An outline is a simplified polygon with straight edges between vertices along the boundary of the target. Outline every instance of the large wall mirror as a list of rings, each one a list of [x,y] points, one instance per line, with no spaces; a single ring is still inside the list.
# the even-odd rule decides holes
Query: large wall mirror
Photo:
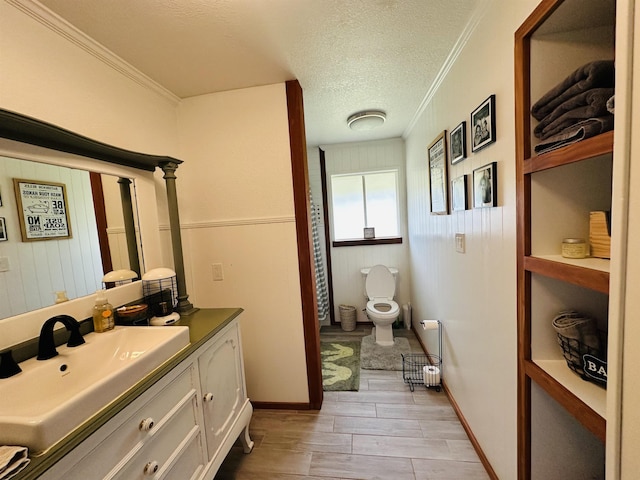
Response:
[[[135,181],[117,176],[0,155],[0,320],[6,318],[52,305],[62,296],[73,299],[92,294],[103,286],[103,274],[115,270],[132,270],[139,276],[144,267],[138,224]],[[47,193],[49,184],[54,188],[53,193],[64,187],[64,213],[69,225],[63,224],[65,235],[56,236],[56,227],[50,237],[43,233],[44,223],[58,221],[54,202]],[[34,182],[42,191],[35,190],[29,199],[30,204],[20,202],[21,191],[16,188],[16,180]],[[134,239],[133,244],[127,239],[131,231]],[[30,229],[35,230],[31,239],[27,233]],[[41,200],[34,199],[38,193],[42,196]]]
[[[15,288],[23,299],[15,299],[9,308],[0,305],[0,318],[15,317],[20,310],[32,311],[55,302],[55,292],[65,290],[69,298],[91,295],[102,286],[102,275],[109,269],[129,268],[139,273],[149,269],[168,265],[160,249],[156,194],[155,170],[160,168],[164,173],[174,269],[177,277],[178,311],[182,314],[190,314],[197,310],[189,301],[186,289],[176,189],[176,170],[182,161],[175,158],[134,152],[98,142],[50,124],[0,108],[0,160],[4,168],[0,167],[0,218],[4,218],[4,241],[0,231],[0,303],[4,303]],[[20,220],[14,181],[18,178],[65,186],[72,234],[62,239],[50,239],[39,241],[25,241],[23,232],[16,227]],[[100,223],[100,211],[104,217]],[[108,256],[112,264],[104,260]],[[10,279],[8,273],[17,276]]]

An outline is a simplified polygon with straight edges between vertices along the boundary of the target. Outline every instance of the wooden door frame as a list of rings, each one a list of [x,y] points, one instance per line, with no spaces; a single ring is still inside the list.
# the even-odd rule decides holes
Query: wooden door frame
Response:
[[[292,173],[300,284],[302,306],[303,328],[306,357],[309,404],[309,409],[320,409],[323,399],[319,327],[316,292],[315,269],[313,258],[313,242],[311,228],[308,170],[302,88],[297,80],[285,82],[286,90]]]

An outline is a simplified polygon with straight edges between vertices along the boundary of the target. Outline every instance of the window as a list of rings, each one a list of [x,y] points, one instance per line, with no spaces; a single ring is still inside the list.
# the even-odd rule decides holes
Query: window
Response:
[[[364,239],[364,227],[375,227],[375,237],[399,237],[398,215],[397,170],[376,172],[339,175],[332,175],[331,182],[334,240],[338,241],[360,239]]]

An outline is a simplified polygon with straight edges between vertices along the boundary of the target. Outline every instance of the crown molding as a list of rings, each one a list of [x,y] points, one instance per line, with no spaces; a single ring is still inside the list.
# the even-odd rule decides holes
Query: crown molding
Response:
[[[450,70],[463,50],[472,35],[489,9],[489,7],[493,0],[481,0],[478,4],[473,13],[445,61],[418,108],[412,119],[403,133],[402,138],[407,139],[418,121],[424,112],[427,106],[432,100]]]
[[[141,86],[149,90],[176,105],[180,102],[180,98],[129,64],[102,45],[41,4],[34,0],[4,0],[9,4],[13,6],[31,18],[76,46],[80,48],[109,67]]]

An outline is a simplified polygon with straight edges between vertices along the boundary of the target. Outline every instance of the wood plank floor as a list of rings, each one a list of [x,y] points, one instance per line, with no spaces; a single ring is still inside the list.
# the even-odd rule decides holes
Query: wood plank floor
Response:
[[[253,451],[246,456],[239,445],[234,446],[219,470],[215,480],[335,480],[353,479],[416,480],[485,480],[489,479],[445,394],[417,386],[413,394],[403,380],[401,371],[361,370],[360,390],[356,392],[325,392],[322,410],[315,411],[255,410],[250,427],[250,434],[255,443]],[[371,333],[371,326],[360,326],[353,332],[344,332],[338,327],[321,327],[321,340],[354,340]],[[394,334],[408,337],[413,353],[423,353],[420,345],[412,331],[394,329]]]

